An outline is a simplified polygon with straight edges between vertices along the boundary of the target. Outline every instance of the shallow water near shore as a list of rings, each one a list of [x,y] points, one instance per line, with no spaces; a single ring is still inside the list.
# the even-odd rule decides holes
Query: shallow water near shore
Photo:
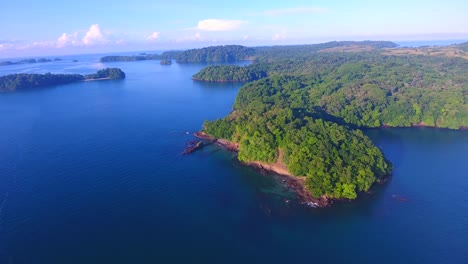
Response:
[[[333,207],[322,209],[308,208],[294,202],[294,194],[284,186],[278,176],[263,174],[236,161],[235,154],[212,144],[188,156],[181,155],[187,142],[193,139],[192,133],[199,130],[204,120],[222,117],[230,112],[240,84],[195,82],[190,79],[204,65],[159,65],[159,61],[147,61],[103,64],[98,62],[99,55],[63,57],[63,61],[29,65],[0,66],[0,75],[19,72],[92,73],[102,67],[119,67],[126,73],[127,79],[120,81],[85,82],[31,91],[0,94],[0,259],[0,263],[190,263],[203,262],[236,263],[267,262],[271,263],[312,262],[343,263],[463,263],[468,257],[467,247],[468,227],[468,132],[420,128],[376,129],[365,131],[395,165],[394,175],[388,182],[373,189],[373,194],[364,194],[355,202],[337,202]]]

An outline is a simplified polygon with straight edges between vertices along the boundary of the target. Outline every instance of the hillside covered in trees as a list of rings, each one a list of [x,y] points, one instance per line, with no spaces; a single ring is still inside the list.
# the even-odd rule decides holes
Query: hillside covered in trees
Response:
[[[0,76],[0,92],[20,90],[23,89],[39,88],[52,86],[66,84],[75,82],[87,80],[106,79],[125,79],[125,73],[121,70],[117,68],[107,68],[98,71],[97,73],[88,75],[72,74],[53,74],[49,73],[43,74],[12,74],[4,76]]]
[[[284,153],[282,161],[286,166],[291,174],[297,176],[306,176],[306,185],[315,197],[325,195],[331,198],[342,198],[355,199],[359,191],[367,191],[374,183],[382,180],[391,173],[392,166],[383,156],[379,149],[360,131],[341,124],[320,110],[308,105],[301,99],[307,88],[299,86],[292,77],[276,76],[250,83],[241,88],[236,100],[233,113],[223,119],[204,123],[204,132],[214,137],[226,139],[233,142],[239,143],[238,159],[245,162],[259,161],[270,164],[275,163],[279,157],[279,150]]]
[[[294,76],[294,82],[308,89],[303,97],[306,103],[322,109],[329,114],[341,119],[346,123],[361,127],[378,127],[382,126],[405,127],[416,125],[456,129],[468,126],[468,60],[458,57],[427,55],[413,55],[411,50],[404,49],[405,54],[398,50],[379,49],[363,52],[323,52],[319,51],[297,58],[293,49],[292,54],[273,58],[266,56],[257,57],[253,64],[244,67],[220,66],[208,66],[193,77],[198,80],[217,81],[235,81],[241,78],[232,76],[242,76],[242,81],[253,81],[262,78],[261,76]],[[464,50],[457,50],[462,55]],[[396,55],[389,55],[390,51]]]
[[[224,66],[209,66],[193,77],[197,79],[232,81],[239,79],[251,81],[240,89],[231,114],[222,119],[204,122],[203,129],[205,133],[214,137],[226,139],[239,144],[238,159],[245,162],[258,161],[271,164],[279,161],[286,165],[290,175],[305,176],[305,184],[315,197],[326,196],[332,198],[355,199],[359,192],[365,191],[391,173],[392,165],[364,134],[358,129],[385,126],[396,127],[418,125],[443,127],[455,129],[468,126],[468,61],[460,57],[411,54],[389,54],[394,48],[386,42],[370,43],[352,43],[352,47],[335,43],[333,48],[328,44],[319,47],[293,46],[289,52],[286,46],[259,49],[252,65],[242,67]]]
[[[177,55],[176,60],[177,63],[231,63],[233,62],[247,60],[252,57],[255,53],[255,49],[242,46],[238,45],[227,45],[225,46],[219,46],[209,47],[198,49],[194,49],[185,51]]]
[[[260,79],[266,77],[267,77],[267,72],[263,71],[249,67],[244,67],[232,65],[222,65],[224,66],[216,65],[206,67],[192,77],[195,80],[205,81],[226,82],[243,82]]]

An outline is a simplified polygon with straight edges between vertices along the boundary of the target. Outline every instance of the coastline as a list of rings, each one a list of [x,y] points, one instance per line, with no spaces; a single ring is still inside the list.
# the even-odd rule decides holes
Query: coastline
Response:
[[[285,164],[281,160],[283,155],[280,149],[279,152],[278,158],[276,162],[271,164],[258,161],[246,162],[242,162],[242,164],[253,167],[261,171],[274,173],[278,175],[282,178],[282,182],[289,188],[295,191],[299,203],[312,207],[326,207],[331,205],[333,201],[325,196],[318,198],[313,197],[309,190],[308,191],[305,185],[305,177],[295,176],[289,173]],[[202,132],[195,132],[194,136],[201,139],[207,140],[211,140],[219,146],[233,152],[239,152],[239,144],[237,143],[231,142],[225,139],[218,139],[210,136]]]
[[[112,79],[109,77],[104,77],[106,78],[103,78],[89,79],[82,80],[86,82],[91,81],[97,81],[108,80]]]
[[[194,81],[205,82],[222,83],[245,83],[249,82],[249,80],[243,81],[227,80],[207,80],[203,79],[195,78],[192,77],[193,82]]]

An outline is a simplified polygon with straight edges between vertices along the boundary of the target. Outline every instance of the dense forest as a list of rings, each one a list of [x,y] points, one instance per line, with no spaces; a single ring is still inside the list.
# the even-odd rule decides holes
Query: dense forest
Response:
[[[273,164],[280,158],[292,175],[306,177],[306,185],[315,197],[325,195],[332,198],[356,198],[359,192],[368,190],[373,183],[378,182],[391,173],[392,165],[364,134],[358,128],[423,125],[457,129],[468,126],[468,63],[466,59],[450,56],[424,56],[409,50],[393,54],[393,44],[385,42],[349,43],[345,46],[338,42],[322,44],[318,47],[313,45],[293,46],[290,51],[285,47],[259,48],[252,64],[248,66],[209,66],[196,75],[194,79],[233,81],[251,81],[240,89],[231,114],[222,119],[204,122],[203,131],[216,138],[223,138],[239,144],[238,159],[245,162],[256,161]]]
[[[219,46],[209,47],[198,49],[194,49],[185,51],[177,55],[176,60],[177,63],[229,63],[246,60],[250,59],[255,53],[255,49],[242,46],[238,45],[228,45],[224,46]]]
[[[101,62],[132,61],[153,60],[170,60],[174,59],[178,63],[229,63],[246,60],[252,58],[255,54],[255,49],[237,45],[227,45],[225,46],[215,46],[198,49],[194,49],[183,51],[168,51],[161,54],[143,54],[128,56],[105,56],[100,59]]]
[[[341,124],[321,110],[305,104],[303,97],[308,88],[295,84],[295,77],[275,76],[250,83],[242,87],[236,99],[233,112],[224,119],[204,123],[204,131],[209,135],[239,143],[238,159],[245,162],[254,161],[259,161],[267,163],[275,163],[279,157],[279,150],[284,153],[282,161],[287,167],[290,173],[297,176],[306,176],[306,185],[315,197],[323,195],[333,198],[356,198],[358,191],[367,191],[374,182],[378,182],[391,172],[392,166],[383,156],[379,149],[359,130],[354,130],[347,126]]]
[[[345,47],[352,45],[366,47],[369,49],[392,48],[398,45],[388,41],[346,41],[338,42],[334,41],[329,43],[307,45],[256,47],[252,48],[239,45],[214,46],[198,49],[194,49],[183,51],[168,51],[161,54],[149,54],[143,53],[138,55],[126,56],[105,56],[100,59],[101,62],[131,61],[152,60],[169,60],[174,59],[178,63],[229,63],[262,58],[269,60],[279,58],[296,58],[322,50]]]
[[[125,73],[117,68],[108,68],[106,69],[100,70],[95,74],[86,75],[74,74],[53,74],[49,73],[43,74],[13,74],[4,76],[0,76],[0,91],[12,91],[24,89],[37,88],[47,87],[52,86],[66,84],[75,82],[87,80],[102,79],[121,79],[125,78]]]
[[[194,80],[208,81],[225,82],[244,82],[253,80],[257,80],[262,78],[267,77],[267,72],[263,71],[249,67],[244,67],[232,65],[222,65],[224,66],[216,65],[212,65],[204,68],[199,72],[193,76]]]
[[[100,70],[94,74],[86,75],[83,77],[87,80],[100,79],[123,79],[126,77],[124,72],[121,69],[117,68],[107,68]]]
[[[222,66],[208,66],[193,77],[198,80],[218,81],[255,81],[265,76],[294,76],[294,83],[307,88],[307,92],[304,96],[306,104],[319,107],[329,114],[341,119],[346,123],[361,127],[378,127],[382,126],[405,127],[417,125],[441,127],[455,129],[468,126],[468,60],[459,57],[408,55],[393,55],[383,54],[380,49],[364,52],[314,52],[297,58],[293,50],[290,56],[272,58],[266,55],[257,57],[252,65],[242,67]]]

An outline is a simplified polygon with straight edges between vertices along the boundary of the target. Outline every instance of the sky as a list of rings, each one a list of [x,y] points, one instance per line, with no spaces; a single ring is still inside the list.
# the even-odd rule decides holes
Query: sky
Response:
[[[215,45],[236,44],[250,46],[298,44],[307,44],[338,40],[384,40],[399,41],[468,39],[468,0],[398,0],[389,1],[355,0],[329,1],[275,0],[266,1],[242,0],[231,1],[199,0],[182,1],[174,0],[124,0],[81,0],[77,1],[35,0],[3,1],[0,11],[0,58],[14,57],[131,51],[165,50],[184,49]]]

